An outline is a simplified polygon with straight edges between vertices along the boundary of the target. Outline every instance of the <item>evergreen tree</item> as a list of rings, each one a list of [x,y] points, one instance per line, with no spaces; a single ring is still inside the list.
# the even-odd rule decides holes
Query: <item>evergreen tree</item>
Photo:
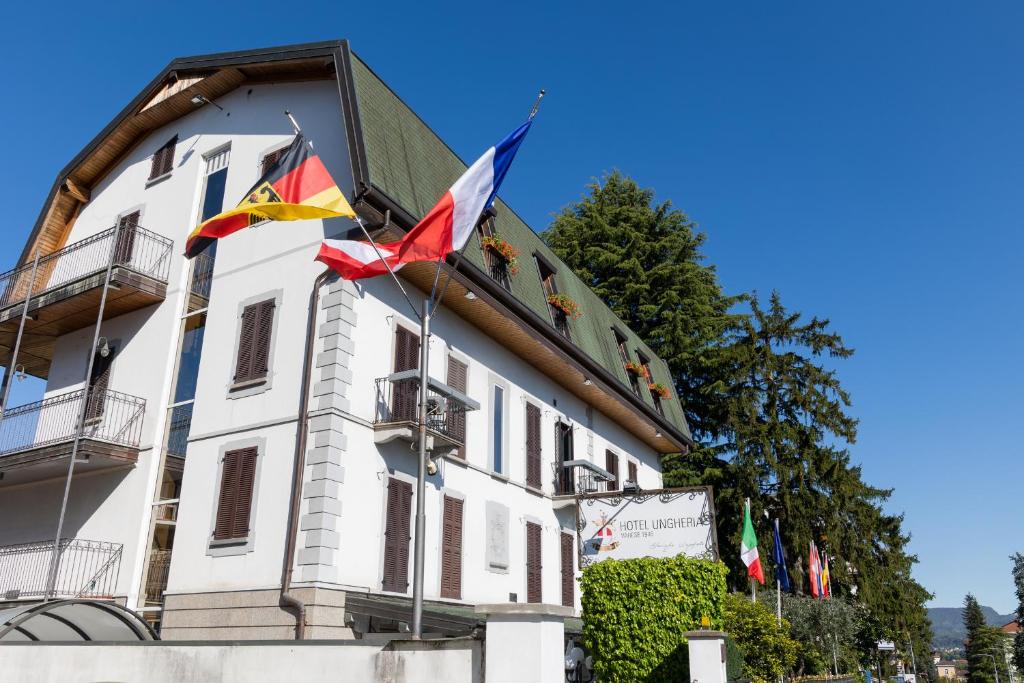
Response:
[[[1016,612],[1016,617],[1019,624],[1024,625],[1024,555],[1016,552],[1011,558],[1013,565],[1013,575],[1018,605]],[[1018,671],[1024,673],[1024,631],[1019,631],[1014,638],[1013,650],[1013,661]]]
[[[965,596],[962,617],[966,635],[965,645],[969,648],[972,641],[976,639],[977,635],[986,624],[984,616],[979,603],[973,594],[969,593]]]
[[[721,393],[724,388],[719,344],[728,329],[739,321],[740,316],[729,311],[740,298],[723,294],[714,267],[706,264],[701,250],[706,238],[684,212],[673,207],[670,201],[655,202],[654,193],[616,171],[591,184],[580,201],[562,210],[542,237],[555,252],[604,302],[660,356],[668,363],[691,429],[698,438],[716,437],[723,420]]]
[[[727,551],[740,545],[743,500],[750,497],[759,537],[770,538],[769,524],[762,522],[764,510],[781,520],[786,553],[797,586],[807,586],[804,568],[809,543],[813,540],[830,559],[833,592],[857,597],[879,636],[912,641],[916,650],[928,653],[931,636],[924,604],[930,596],[910,575],[916,559],[906,551],[909,538],[902,530],[902,517],[885,514],[880,507],[892,492],[867,485],[844,446],[855,441],[857,421],[849,412],[850,398],[830,365],[853,354],[826,319],[812,318],[787,310],[774,292],[765,308],[755,296],[726,296],[700,252],[704,239],[687,216],[617,172],[592,185],[581,201],[563,210],[543,236],[555,252],[669,364],[693,434],[701,445],[691,453],[662,459],[666,486],[709,484],[715,489],[719,541],[734,589],[746,589],[746,572],[737,553]],[[749,302],[750,313],[733,313],[735,303]]]
[[[967,636],[965,643],[968,666],[968,683],[995,683],[997,670],[1002,683],[1006,683],[1009,679],[1005,656],[1005,636],[999,628],[988,625],[977,599],[970,593],[964,599],[963,620]]]

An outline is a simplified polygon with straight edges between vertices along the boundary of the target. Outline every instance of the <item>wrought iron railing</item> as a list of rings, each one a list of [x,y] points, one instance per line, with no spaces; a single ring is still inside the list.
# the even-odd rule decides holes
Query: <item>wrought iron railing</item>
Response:
[[[27,263],[0,275],[0,309],[4,309],[32,297],[77,283],[105,271],[112,255],[116,266],[126,268],[165,283],[168,279],[173,241],[138,226],[128,225],[109,229],[40,258],[34,280],[32,276],[32,262]]]
[[[376,401],[374,425],[401,424],[418,424],[419,388],[419,377],[414,375],[419,371],[410,371],[376,379]],[[478,408],[458,393],[431,379],[427,394],[427,430],[458,444],[464,446],[466,429],[465,412]]]
[[[150,552],[145,589],[145,599],[147,604],[163,604],[163,594],[167,586],[172,551],[168,549],[155,549]]]
[[[485,249],[484,254],[488,275],[507,291],[511,291],[511,278],[508,263],[503,257],[495,253],[490,249]]]
[[[53,597],[112,598],[116,589],[122,553],[122,544],[80,539],[62,539],[58,551],[58,565]],[[51,540],[0,547],[0,599],[10,599],[46,597],[48,580],[55,543]]]
[[[210,295],[215,260],[208,252],[204,251],[198,255],[193,260],[193,268],[191,276],[190,289],[191,294],[204,300],[208,300]]]
[[[549,304],[551,311],[553,325],[559,333],[566,338],[571,340],[571,333],[568,316],[564,311]]]
[[[0,457],[15,453],[69,441],[74,438],[85,392],[77,390],[9,409],[0,418]],[[139,445],[145,408],[145,399],[105,389],[93,389],[89,394],[82,437],[135,448]]]
[[[611,481],[611,474],[587,461],[573,460],[572,461],[552,463],[553,479],[556,495],[582,495],[608,492]]]

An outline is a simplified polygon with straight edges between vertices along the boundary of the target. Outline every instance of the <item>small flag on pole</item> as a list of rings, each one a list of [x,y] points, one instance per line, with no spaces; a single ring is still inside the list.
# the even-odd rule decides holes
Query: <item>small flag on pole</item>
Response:
[[[811,541],[809,547],[808,578],[812,597],[821,597],[820,571],[820,565],[817,551],[814,542]]]
[[[830,578],[828,557],[826,553],[823,560],[821,576],[822,584],[822,593],[824,598],[830,598],[831,596]]]
[[[742,538],[741,545],[741,558],[748,570],[748,575],[752,578],[757,579],[762,586],[765,582],[763,570],[760,561],[756,535],[753,527],[750,510],[749,498],[746,503]]]
[[[779,524],[778,519],[774,519],[774,555],[773,559],[775,564],[776,578],[781,590],[789,591],[791,589],[785,557],[780,535]]]
[[[250,189],[235,208],[225,211],[203,222],[187,238],[185,253],[187,258],[195,257],[214,241],[262,221],[286,221],[338,217],[354,218],[355,213],[319,157],[312,153],[302,134],[298,133],[287,150]]]

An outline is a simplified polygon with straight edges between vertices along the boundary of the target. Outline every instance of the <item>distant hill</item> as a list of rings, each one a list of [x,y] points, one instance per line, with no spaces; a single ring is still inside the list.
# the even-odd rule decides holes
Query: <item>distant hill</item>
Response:
[[[934,635],[933,646],[938,648],[962,646],[966,636],[962,618],[962,607],[940,607],[938,608],[928,608],[928,615],[931,621]],[[982,606],[983,613],[988,624],[995,626],[1001,626],[1011,621],[1016,617],[1012,614],[1000,615],[991,607]]]

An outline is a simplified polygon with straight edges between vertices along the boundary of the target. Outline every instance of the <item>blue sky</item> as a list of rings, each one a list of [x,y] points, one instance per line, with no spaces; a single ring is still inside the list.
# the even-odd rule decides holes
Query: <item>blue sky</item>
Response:
[[[1014,608],[1007,555],[1024,547],[1020,502],[1024,470],[1018,433],[1022,409],[1021,224],[1024,213],[1024,97],[1020,77],[1024,4],[1007,2],[971,3],[935,1],[912,3],[516,3],[515,10],[489,3],[208,3],[71,5],[16,3],[5,13],[6,93],[0,123],[8,133],[0,184],[8,194],[1,267],[13,265],[57,171],[172,57],[343,37],[463,158],[472,158],[523,119],[539,86],[549,90],[540,115],[504,186],[503,196],[538,230],[598,174],[617,167],[687,211],[708,234],[707,253],[728,292],[779,290],[787,307],[829,318],[858,354],[840,367],[862,427],[853,452],[871,483],[897,488],[889,509],[903,512],[921,562],[915,573],[943,606],[958,605],[968,590],[1004,614]],[[17,387],[13,402],[29,399],[36,388],[29,381]]]

